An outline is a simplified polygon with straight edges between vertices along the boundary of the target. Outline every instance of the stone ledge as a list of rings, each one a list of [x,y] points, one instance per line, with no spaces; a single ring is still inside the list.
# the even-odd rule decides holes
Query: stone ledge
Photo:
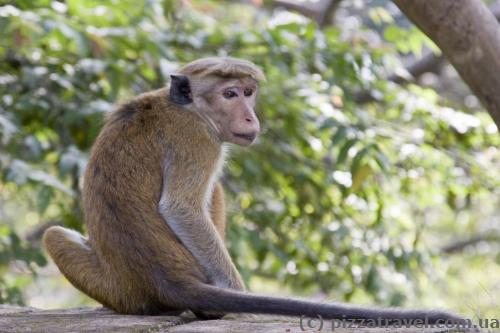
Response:
[[[4,333],[33,332],[62,333],[79,332],[105,332],[136,333],[140,332],[157,333],[234,333],[294,333],[305,332],[301,329],[299,318],[271,316],[263,315],[229,315],[220,320],[201,321],[187,315],[177,316],[144,316],[120,315],[103,308],[79,308],[55,310],[42,310],[26,307],[20,307],[0,304],[0,332]],[[473,330],[452,330],[429,328],[424,329],[415,327],[405,328],[388,327],[380,328],[336,328],[332,330],[330,321],[325,320],[322,332],[353,333],[386,333],[390,332],[411,333],[436,333],[473,332]],[[303,327],[308,332],[317,332],[318,329]]]

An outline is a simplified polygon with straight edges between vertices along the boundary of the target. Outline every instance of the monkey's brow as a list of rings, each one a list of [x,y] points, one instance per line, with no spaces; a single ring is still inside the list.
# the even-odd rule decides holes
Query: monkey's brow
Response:
[[[241,86],[237,86],[233,85],[231,86],[223,87],[223,90],[234,89],[239,89],[243,87]]]
[[[224,80],[223,84],[234,85],[258,85],[258,81],[251,77],[245,76],[246,77],[239,78],[235,78],[235,77]]]
[[[223,90],[230,89],[250,88],[257,91],[258,85],[253,82],[248,83],[242,82],[238,82],[236,83],[229,84],[226,86],[222,86],[222,88]]]

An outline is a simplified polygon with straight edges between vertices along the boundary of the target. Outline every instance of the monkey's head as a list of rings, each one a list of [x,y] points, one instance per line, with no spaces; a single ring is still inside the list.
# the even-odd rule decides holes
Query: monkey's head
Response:
[[[187,112],[196,112],[207,124],[221,142],[228,142],[245,146],[251,144],[255,139],[260,130],[260,124],[254,110],[258,88],[258,82],[265,79],[263,72],[254,64],[245,60],[227,57],[222,58],[203,58],[190,63],[181,68],[178,73],[171,75],[170,94],[170,101],[185,108]]]

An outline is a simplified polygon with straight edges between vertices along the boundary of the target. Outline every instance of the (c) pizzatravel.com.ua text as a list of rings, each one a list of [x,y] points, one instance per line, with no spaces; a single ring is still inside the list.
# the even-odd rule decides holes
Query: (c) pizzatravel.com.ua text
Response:
[[[500,319],[494,318],[481,318],[476,320],[466,319],[460,322],[449,320],[439,320],[431,324],[427,319],[389,319],[385,318],[369,319],[351,319],[343,318],[331,320],[323,319],[320,315],[313,317],[301,316],[299,323],[300,329],[305,332],[334,331],[338,329],[369,328],[391,327],[392,328],[422,328],[457,329],[471,329],[475,328],[486,329],[500,329]]]

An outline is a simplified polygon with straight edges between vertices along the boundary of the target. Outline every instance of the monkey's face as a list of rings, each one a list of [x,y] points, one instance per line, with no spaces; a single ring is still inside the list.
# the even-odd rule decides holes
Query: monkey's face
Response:
[[[207,114],[216,124],[218,128],[219,139],[224,142],[228,142],[244,146],[250,145],[256,138],[260,130],[260,124],[254,110],[258,86],[254,79],[248,77],[246,78],[225,80],[216,86],[212,96]]]
[[[258,88],[257,81],[251,77],[235,78],[206,77],[202,78],[189,78],[185,76],[175,75],[172,79],[170,94],[170,99],[175,103],[187,106],[192,112],[197,112],[222,142],[228,142],[244,146],[250,145],[256,138],[260,130],[260,124],[254,110]]]

